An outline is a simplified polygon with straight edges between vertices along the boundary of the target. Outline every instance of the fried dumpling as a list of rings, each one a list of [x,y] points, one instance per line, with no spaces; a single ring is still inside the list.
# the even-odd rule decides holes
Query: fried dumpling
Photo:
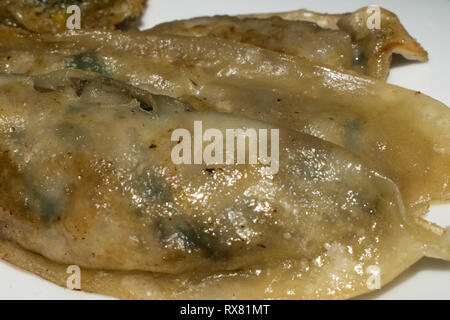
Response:
[[[352,13],[333,15],[321,14],[304,10],[284,13],[243,16],[239,17],[227,16],[203,17],[164,23],[156,26],[152,30],[164,33],[189,36],[208,36],[234,40],[255,45],[267,49],[296,56],[303,57],[315,62],[326,64],[334,68],[352,70],[362,74],[381,79],[386,79],[389,73],[391,57],[393,53],[401,54],[409,60],[428,61],[428,54],[406,31],[395,14],[387,10],[380,8],[380,27],[368,29],[367,22],[374,13],[368,8],[362,8]]]
[[[356,156],[340,147],[320,139],[266,123],[216,112],[196,112],[188,105],[169,97],[152,95],[147,92],[96,74],[72,70],[64,70],[39,76],[0,75],[0,155],[0,208],[0,249],[4,259],[62,285],[65,281],[67,263],[82,266],[82,290],[129,298],[345,298],[369,291],[370,266],[379,268],[383,285],[425,254],[428,245],[441,239],[410,219],[404,208],[397,186]],[[279,171],[268,173],[264,164],[231,164],[205,163],[176,165],[171,157],[173,147],[181,143],[171,138],[176,128],[192,129],[194,121],[201,121],[204,130],[211,128],[223,133],[229,129],[279,129]],[[417,237],[416,229],[421,229],[429,238]],[[277,147],[271,141],[268,152],[272,154]]]
[[[156,26],[150,30],[163,33],[198,37],[205,36],[229,39],[254,45],[275,51],[306,58],[312,61],[323,63],[335,68],[348,69],[358,69],[356,48],[354,49],[350,35],[345,32],[338,30],[324,29],[311,22],[284,20],[278,17],[274,17],[262,19],[256,18],[241,18],[230,16],[216,16],[214,17],[204,17],[164,23]]]
[[[32,1],[22,0],[2,0],[0,3],[0,23],[6,25],[16,27],[21,27],[34,32],[62,32],[67,30],[66,22],[70,15],[67,12],[67,8],[71,5],[76,5],[80,8],[81,20],[81,28],[99,28],[114,29],[115,26],[123,22],[128,22],[137,17],[141,14],[145,0],[127,0],[121,1],[99,0],[94,1],[82,0],[71,1],[57,0],[36,0]]]
[[[427,212],[431,200],[449,200],[450,157],[449,152],[450,140],[449,133],[450,113],[446,106],[422,94],[361,76],[344,73],[313,63],[309,60],[281,54],[253,46],[221,39],[167,35],[154,32],[139,33],[105,32],[82,32],[40,36],[25,34],[15,35],[10,31],[5,31],[0,40],[4,62],[0,67],[2,71],[34,74],[47,72],[69,67],[98,72],[146,89],[153,93],[163,94],[182,99],[198,110],[210,110],[230,113],[267,122],[310,134],[342,146],[366,159],[370,159],[376,167],[399,186],[406,207],[421,222],[442,234],[443,230],[422,220],[421,216]],[[14,57],[20,57],[21,63],[14,61]]]

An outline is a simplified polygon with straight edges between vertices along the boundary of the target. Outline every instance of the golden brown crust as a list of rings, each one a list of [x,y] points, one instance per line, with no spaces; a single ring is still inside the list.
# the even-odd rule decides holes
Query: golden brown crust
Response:
[[[428,54],[415,39],[411,37],[402,25],[395,14],[385,9],[381,9],[380,29],[375,28],[370,30],[366,27],[366,22],[369,18],[369,14],[365,7],[353,13],[344,15],[337,24],[340,29],[350,34],[353,40],[359,46],[359,53],[363,58],[367,60],[364,72],[367,75],[380,79],[385,79],[388,77],[392,53],[401,54],[405,59],[420,61],[428,61]]]
[[[265,18],[277,16],[287,20],[306,21],[317,23],[320,27],[330,29],[344,31],[351,35],[353,41],[358,45],[362,60],[365,64],[361,73],[379,79],[384,79],[388,78],[391,59],[393,53],[399,54],[409,60],[414,60],[423,62],[428,60],[428,54],[422,47],[405,29],[396,15],[386,9],[380,8],[380,29],[369,30],[365,24],[370,14],[366,7],[358,10],[352,13],[336,14],[326,14],[314,12],[303,9],[289,12],[246,15],[240,17],[246,17]]]

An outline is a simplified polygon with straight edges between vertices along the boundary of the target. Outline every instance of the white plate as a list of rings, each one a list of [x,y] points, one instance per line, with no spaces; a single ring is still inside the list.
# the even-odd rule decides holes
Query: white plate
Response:
[[[423,1],[419,0],[375,1],[351,0],[344,1],[326,0],[225,0],[151,0],[144,15],[143,28],[148,28],[160,23],[176,19],[184,19],[202,15],[235,14],[294,10],[304,8],[321,12],[336,13],[351,11],[371,4],[380,6],[390,10],[397,14],[408,32],[417,39],[429,53],[430,61],[426,63],[414,63],[393,67],[388,82],[422,92],[450,106],[450,95],[449,86],[450,64],[448,57],[450,50],[449,32],[450,28],[450,1],[444,0]],[[424,259],[404,273],[397,279],[380,290],[362,297],[378,299],[450,299],[450,263],[432,259]],[[106,297],[63,289],[32,274],[20,270],[0,260],[0,299],[93,299]],[[450,204],[431,207],[429,219],[444,226],[450,226]]]

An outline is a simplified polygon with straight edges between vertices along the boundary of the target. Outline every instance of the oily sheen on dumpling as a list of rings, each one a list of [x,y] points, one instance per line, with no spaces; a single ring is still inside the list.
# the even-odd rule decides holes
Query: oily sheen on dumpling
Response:
[[[55,73],[32,77],[2,74],[0,84],[0,106],[3,118],[0,138],[1,156],[1,249],[5,259],[60,284],[66,274],[60,270],[71,263],[82,266],[82,290],[129,298],[160,298],[304,298],[347,297],[368,291],[368,266],[376,266],[382,270],[381,283],[387,282],[423,255],[423,244],[405,218],[406,213],[397,186],[354,155],[342,148],[314,137],[279,127],[279,172],[264,175],[261,164],[213,165],[175,165],[171,159],[171,149],[180,142],[171,140],[171,131],[177,128],[192,129],[193,121],[202,121],[204,128],[214,128],[220,131],[230,128],[274,129],[270,124],[216,112],[195,112],[187,105],[166,96],[156,96],[96,74],[64,69]]]

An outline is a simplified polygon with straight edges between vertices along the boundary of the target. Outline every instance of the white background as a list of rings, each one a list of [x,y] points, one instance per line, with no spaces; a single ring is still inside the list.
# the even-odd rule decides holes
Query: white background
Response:
[[[450,52],[450,0],[414,0],[367,1],[359,0],[192,0],[150,0],[143,17],[142,28],[148,28],[160,23],[176,19],[184,19],[204,15],[233,14],[286,11],[304,8],[320,12],[337,13],[352,11],[367,5],[378,5],[396,13],[408,32],[419,41],[429,54],[430,61],[426,63],[414,63],[393,67],[388,82],[422,92],[450,106],[450,95],[449,86],[450,64],[448,53]],[[450,299],[450,262],[426,258],[422,260],[384,288],[361,298],[374,299]],[[22,271],[0,260],[0,299],[93,299],[106,297],[63,289],[29,273]],[[450,205],[432,206],[428,219],[450,227]]]

